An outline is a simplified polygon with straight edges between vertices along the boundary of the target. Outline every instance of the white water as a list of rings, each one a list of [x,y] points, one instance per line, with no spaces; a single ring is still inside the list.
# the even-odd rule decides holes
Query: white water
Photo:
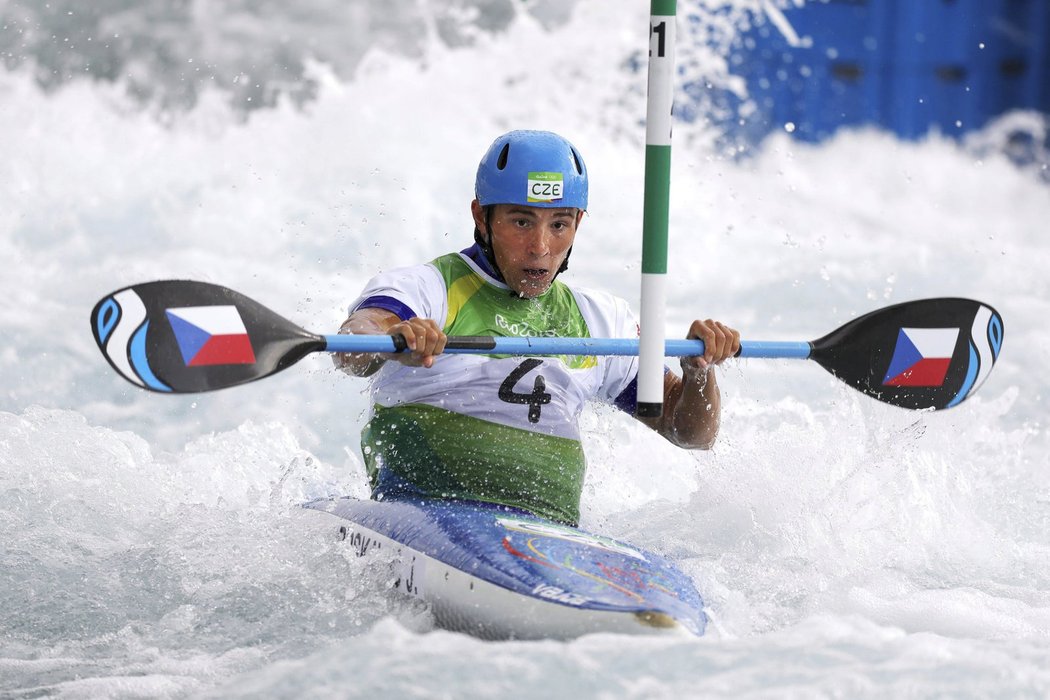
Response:
[[[715,620],[704,640],[668,641],[595,636],[568,643],[487,643],[433,629],[425,608],[387,594],[384,563],[356,561],[296,505],[311,497],[365,492],[356,439],[365,413],[364,384],[333,372],[322,356],[252,386],[196,397],[163,397],[138,391],[113,374],[90,340],[89,309],[106,292],[141,280],[184,277],[225,283],[320,333],[337,327],[347,303],[375,270],[430,258],[469,243],[468,206],[476,161],[494,136],[509,128],[555,128],[575,140],[593,175],[592,205],[568,273],[577,283],[615,291],[638,305],[644,77],[621,69],[645,37],[645,6],[612,16],[600,0],[580,0],[568,25],[550,32],[528,16],[453,52],[422,41],[424,60],[374,52],[350,69],[309,68],[320,94],[300,110],[284,102],[247,114],[230,109],[224,92],[207,90],[194,110],[157,118],[130,105],[119,88],[75,80],[46,95],[21,71],[0,75],[0,293],[0,697],[579,697],[1046,696],[1050,691],[1050,485],[1044,402],[1050,314],[1050,191],[1035,171],[937,137],[911,144],[874,131],[846,133],[816,148],[775,136],[745,160],[727,160],[700,127],[679,127],[674,158],[669,334],[679,336],[692,316],[724,318],[753,339],[811,339],[877,306],[923,296],[968,295],[995,305],[1007,323],[1003,356],[979,395],[947,413],[915,415],[856,395],[810,363],[747,361],[723,371],[724,425],[717,449],[697,456],[678,451],[627,418],[602,409],[585,415],[589,467],[583,525],[674,557],[695,580]],[[701,55],[692,69],[718,73],[717,59]]]

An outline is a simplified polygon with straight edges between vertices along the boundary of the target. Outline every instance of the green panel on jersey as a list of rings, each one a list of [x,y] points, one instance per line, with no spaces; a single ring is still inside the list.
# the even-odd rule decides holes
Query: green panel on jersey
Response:
[[[458,498],[497,503],[527,510],[539,516],[574,525],[578,522],[580,501],[586,464],[581,444],[576,440],[552,436],[511,427],[421,404],[404,404],[388,408],[376,404],[373,417],[362,432],[362,447],[371,483],[375,485],[379,468],[387,469],[433,497]]]
[[[523,299],[509,291],[487,283],[457,254],[449,254],[436,259],[432,263],[443,277],[448,293],[448,313],[443,331],[448,335],[515,337],[590,337],[589,331],[572,292],[567,286],[556,280],[547,292],[533,299]],[[598,364],[594,356],[559,356],[570,369],[590,368]]]

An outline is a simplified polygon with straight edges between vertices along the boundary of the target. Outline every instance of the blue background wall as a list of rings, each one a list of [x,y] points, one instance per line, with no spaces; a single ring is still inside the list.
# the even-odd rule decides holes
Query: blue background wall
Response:
[[[745,78],[758,111],[737,126],[752,140],[791,122],[796,138],[815,142],[827,137],[841,125],[876,124],[909,138],[919,137],[935,127],[945,134],[958,135],[982,126],[992,117],[1013,109],[1031,109],[1050,114],[1050,0],[810,0],[802,7],[783,11],[803,42],[803,47],[791,47],[778,29],[767,21],[741,37],[730,59],[732,72]]]

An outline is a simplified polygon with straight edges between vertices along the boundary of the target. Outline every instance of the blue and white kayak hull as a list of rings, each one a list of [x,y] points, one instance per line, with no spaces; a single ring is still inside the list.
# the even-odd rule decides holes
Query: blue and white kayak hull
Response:
[[[381,502],[345,498],[311,502],[305,506],[341,518],[340,531],[360,557],[381,550],[394,558],[399,588],[428,602],[438,626],[488,639],[568,639],[591,633],[702,635],[706,622],[701,599],[691,581],[666,559],[614,540],[495,505],[436,500]]]

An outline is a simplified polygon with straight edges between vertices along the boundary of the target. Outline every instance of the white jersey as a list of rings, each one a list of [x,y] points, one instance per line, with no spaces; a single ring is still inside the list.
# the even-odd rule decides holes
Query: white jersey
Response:
[[[589,399],[612,403],[632,391],[637,369],[637,357],[609,356],[508,357],[496,355],[442,354],[429,369],[387,362],[372,380],[373,417],[363,437],[363,449],[374,481],[382,468],[392,469],[414,485],[426,481],[424,491],[505,503],[570,522],[578,518],[578,503],[585,465],[580,444],[578,417]],[[624,300],[606,293],[570,287],[557,280],[542,296],[523,300],[464,253],[445,255],[430,263],[384,272],[371,280],[349,310],[376,305],[396,312],[403,318],[414,316],[431,319],[449,335],[590,337],[637,338],[639,325]],[[520,482],[513,497],[506,494],[507,484]]]
[[[543,362],[518,379],[513,388],[518,395],[532,392],[535,377],[542,375],[552,401],[540,408],[538,421],[529,421],[527,406],[500,399],[500,387],[523,362],[521,357],[496,358],[484,355],[448,354],[437,357],[432,368],[410,368],[395,362],[387,362],[372,383],[372,401],[387,408],[401,403],[421,403],[514,427],[579,440],[577,419],[585,403],[591,399],[613,403],[637,375],[637,358],[618,356],[582,356],[535,358]],[[569,336],[569,331],[581,331],[581,337],[635,338],[639,332],[637,322],[624,300],[606,293],[561,285],[535,300],[514,297],[507,286],[491,277],[465,255],[455,254],[459,261],[449,267],[468,266],[472,282],[487,285],[494,293],[480,300],[476,289],[469,300],[471,319],[465,319],[463,284],[447,283],[436,262],[393,270],[374,277],[351,307],[351,311],[370,298],[385,297],[396,300],[422,318],[432,319],[450,335],[537,336]],[[573,318],[573,305],[565,303],[565,289],[570,293],[580,319]],[[547,296],[562,296],[545,305]]]

